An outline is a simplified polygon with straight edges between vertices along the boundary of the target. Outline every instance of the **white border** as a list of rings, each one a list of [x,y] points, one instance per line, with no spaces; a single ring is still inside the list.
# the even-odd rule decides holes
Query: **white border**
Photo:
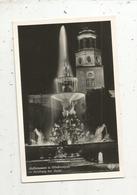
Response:
[[[52,19],[50,18],[45,20],[39,21],[19,21],[13,22],[14,44],[15,65],[16,77],[16,91],[17,99],[18,121],[19,134],[20,150],[21,172],[21,181],[24,182],[32,182],[51,181],[72,180],[91,179],[112,178],[124,177],[123,164],[123,153],[121,148],[122,144],[122,135],[121,130],[122,128],[120,115],[121,111],[120,104],[120,93],[118,90],[118,84],[119,86],[118,77],[118,66],[116,48],[116,36],[115,38],[116,32],[116,21],[115,17],[111,16],[107,17],[103,17],[81,18],[60,18]],[[25,145],[23,118],[22,93],[21,88],[20,60],[19,57],[19,49],[18,30],[18,26],[27,25],[38,25],[47,24],[66,23],[95,22],[99,22],[101,21],[111,21],[112,44],[113,58],[114,79],[115,87],[116,112],[117,120],[117,127],[118,141],[119,161],[120,171],[111,172],[87,173],[77,174],[79,173],[73,174],[63,174],[57,175],[27,176],[26,171]]]

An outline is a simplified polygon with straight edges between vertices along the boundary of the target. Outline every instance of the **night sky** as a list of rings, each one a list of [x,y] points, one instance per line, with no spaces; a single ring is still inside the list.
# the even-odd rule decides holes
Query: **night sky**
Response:
[[[69,55],[69,60],[73,70],[75,76],[75,53],[77,50],[77,36],[79,31],[86,27],[90,29],[95,30],[97,35],[97,48],[101,49],[102,53],[102,58],[104,67],[105,81],[105,85],[106,89],[114,89],[113,74],[112,48],[111,41],[111,26],[109,21],[105,21],[103,22],[76,23],[59,24],[37,25],[18,26],[19,38],[20,61],[21,69],[22,91],[24,97],[30,94],[39,94],[52,93],[53,78],[55,78],[58,65],[59,32],[61,25],[65,26],[67,34],[68,45]]]

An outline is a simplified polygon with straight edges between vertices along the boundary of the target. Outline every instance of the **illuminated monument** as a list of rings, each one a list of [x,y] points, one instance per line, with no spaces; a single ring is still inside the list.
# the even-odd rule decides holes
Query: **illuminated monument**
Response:
[[[54,115],[59,115],[59,111],[58,114],[53,110],[52,112],[53,114],[53,118],[52,116],[54,122],[52,130],[49,135],[50,138],[51,136],[50,142],[54,142],[54,144],[61,144],[59,143],[64,142],[67,144],[76,143],[76,140],[78,140],[77,133],[78,127],[79,129],[82,123],[79,118],[81,117],[82,113],[81,105],[85,105],[85,94],[78,92],[78,80],[77,78],[73,76],[73,74],[69,61],[68,57],[68,53],[67,38],[65,28],[63,25],[60,30],[59,37],[59,62],[57,74],[56,78],[54,80],[54,93],[51,97],[51,101],[52,107],[53,109],[58,107],[59,108],[61,104],[61,112],[62,112],[59,119],[57,120],[58,119]],[[58,134],[59,134],[57,140],[56,137],[57,133]],[[53,141],[53,137],[55,138],[54,141]]]
[[[30,132],[29,142],[26,146],[27,172],[28,175],[41,175],[56,174],[77,173],[92,172],[111,171],[115,171],[119,169],[118,162],[118,157],[117,142],[109,137],[112,137],[109,133],[113,125],[108,126],[109,123],[113,123],[115,112],[112,116],[112,110],[114,103],[114,98],[108,97],[109,101],[109,104],[105,105],[104,102],[105,97],[104,93],[105,89],[104,78],[104,68],[102,62],[101,51],[96,48],[96,36],[95,31],[85,29],[79,32],[78,37],[78,50],[75,54],[76,60],[75,69],[76,67],[76,76],[74,76],[69,59],[66,31],[64,26],[61,26],[59,34],[59,57],[57,73],[53,80],[54,90],[52,94],[47,94],[29,95],[29,105],[31,109],[29,123],[29,134]],[[110,114],[107,113],[108,120],[111,119],[111,122],[104,119],[104,110],[108,108],[111,110]],[[44,126],[36,124],[36,119],[39,119],[40,123],[44,122]],[[38,170],[32,171],[31,167],[39,168]],[[61,167],[54,170],[54,167]],[[37,114],[36,117],[32,117],[33,115]],[[49,166],[50,168],[49,172],[47,171]]]
[[[40,145],[44,144],[53,145],[59,145],[60,143],[69,144],[78,144],[99,142],[106,141],[111,141],[108,133],[107,128],[102,119],[101,121],[102,114],[102,110],[99,108],[102,108],[102,89],[104,89],[104,72],[102,62],[101,54],[100,50],[96,48],[96,35],[94,31],[87,29],[80,31],[78,35],[78,52],[75,54],[76,58],[76,78],[74,75],[69,61],[69,57],[66,32],[64,26],[61,26],[59,34],[59,57],[57,73],[55,78],[53,82],[54,86],[54,94],[47,94],[39,96],[29,96],[29,103],[39,103],[46,108],[50,108],[51,114],[50,124],[44,136],[35,126],[34,134],[38,137],[37,140],[30,139],[32,143]]]
[[[78,79],[78,91],[85,93],[89,90],[95,89],[99,89],[104,88],[104,72],[102,63],[101,52],[100,50],[96,48],[96,39],[97,37],[94,31],[87,29],[83,29],[85,30],[80,31],[78,37],[77,35],[78,41],[78,51],[76,54],[76,75]]]
[[[52,98],[58,101],[62,102],[63,107],[65,108],[65,105],[71,105],[72,102],[82,98],[84,98],[84,94],[80,93],[77,93],[78,89],[77,88],[78,82],[77,78],[73,76],[72,70],[69,62],[68,53],[67,38],[65,28],[63,25],[60,30],[59,37],[59,63],[58,67],[57,76],[54,81],[54,86],[55,84],[54,90],[55,88],[54,92],[57,94],[52,95]]]
[[[96,48],[96,40],[97,36],[93,30],[85,29],[79,32],[78,37],[77,35],[78,43],[78,50],[75,54],[76,58],[76,77],[74,77],[71,68],[68,57],[68,55],[67,38],[65,28],[66,27],[62,26],[60,31],[59,40],[59,65],[57,74],[57,78],[55,80],[56,87],[55,88],[57,93],[66,92],[76,92],[85,93],[88,91],[95,89],[100,89],[104,88],[104,68],[102,62],[101,52],[100,50]]]
[[[58,65],[57,78],[55,80],[55,90],[57,93],[68,92],[76,92],[77,90],[77,79],[73,77],[73,75],[71,67],[69,62],[68,53],[67,38],[65,28],[63,25],[60,30],[59,37],[59,60]]]
[[[67,38],[65,28],[63,25],[60,30],[59,37],[59,63],[58,67],[57,76],[54,81],[54,91],[56,94],[52,96],[54,99],[62,101],[67,101],[71,102],[76,100],[79,99],[84,96],[84,94],[78,93],[78,80],[77,78],[73,76],[73,73],[69,62],[68,53]]]

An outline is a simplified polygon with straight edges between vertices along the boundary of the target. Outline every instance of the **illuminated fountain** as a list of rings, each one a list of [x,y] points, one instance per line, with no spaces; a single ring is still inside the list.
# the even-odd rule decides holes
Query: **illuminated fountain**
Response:
[[[79,95],[81,94],[73,94],[77,92],[77,86],[78,82],[77,78],[73,76],[72,70],[70,65],[68,57],[68,53],[67,38],[65,28],[63,25],[60,30],[59,39],[59,63],[58,67],[57,76],[54,81],[55,87],[55,92],[58,94],[54,95],[54,99],[55,97],[59,100],[65,100],[63,99],[70,101],[72,95],[74,97],[71,99],[75,100],[75,96],[77,100]]]
[[[77,90],[77,86],[78,82],[77,78],[73,76],[72,70],[69,61],[68,57],[67,42],[67,38],[65,28],[66,27],[62,26],[60,31],[59,38],[59,64],[57,74],[57,76],[54,81],[55,89],[56,93],[51,96],[51,106],[53,109],[53,115],[55,115],[54,120],[53,127],[49,134],[50,145],[51,144],[75,144],[92,143],[106,141],[110,141],[109,135],[107,132],[107,128],[105,124],[100,125],[96,130],[94,135],[92,134],[87,130],[81,116],[84,115],[86,110],[85,95],[84,93],[78,93]],[[54,109],[56,107],[60,108],[60,112],[56,113]],[[105,132],[105,136],[103,136],[103,132]],[[57,116],[60,115],[60,117]]]
[[[52,118],[51,121],[51,128],[49,128],[48,132],[45,138],[41,131],[34,129],[33,134],[33,138],[31,142],[32,144],[41,145],[58,145],[63,144],[63,145],[91,143],[100,142],[110,142],[111,140],[107,131],[107,127],[104,123],[96,128],[95,134],[91,134],[89,130],[86,126],[83,117],[86,113],[85,93],[79,93],[77,88],[78,84],[77,78],[73,76],[73,73],[69,62],[68,53],[67,38],[65,28],[63,25],[60,30],[59,37],[59,60],[57,74],[54,80],[54,94],[48,96],[50,104],[45,105],[51,107]]]
[[[76,111],[77,107],[80,103],[81,101],[85,107],[85,94],[77,92],[77,86],[78,82],[77,78],[73,76],[72,70],[69,62],[68,55],[67,38],[65,28],[63,25],[60,30],[59,39],[59,64],[57,74],[57,76],[54,80],[54,86],[55,92],[56,93],[51,96],[51,102],[53,109],[58,103],[61,107],[61,115],[59,128],[60,130],[61,128],[60,133],[58,133],[54,131],[58,128],[58,124],[55,123],[55,124],[53,128],[54,133],[50,136],[52,137],[57,134],[60,134],[57,139],[56,144],[58,144],[64,140],[68,144],[74,143],[74,140],[72,140],[72,136],[75,135],[71,132],[76,130],[75,124],[79,122],[79,126],[81,123]],[[72,134],[74,135],[69,135]]]
[[[43,171],[47,174],[49,169],[54,175],[54,171],[62,171],[58,173],[75,173],[80,172],[85,170],[89,172],[96,171],[110,170],[112,171],[118,169],[118,165],[114,162],[108,164],[108,160],[106,157],[106,151],[108,151],[110,155],[107,155],[113,157],[115,154],[117,160],[117,149],[114,150],[114,145],[113,141],[111,139],[107,130],[107,126],[102,122],[94,131],[94,135],[92,129],[89,125],[85,118],[88,117],[88,112],[86,112],[86,108],[85,93],[87,92],[81,93],[78,90],[78,79],[74,76],[69,62],[68,55],[67,38],[65,28],[63,25],[60,30],[59,37],[59,60],[57,74],[53,82],[54,84],[54,94],[45,94],[41,95],[29,96],[29,103],[36,106],[40,112],[39,118],[42,119],[48,123],[48,125],[43,127],[39,125],[30,125],[31,129],[30,136],[30,145],[26,145],[27,154],[26,157],[28,166],[33,167],[34,162],[34,167],[38,167],[38,170]],[[49,115],[47,118],[42,113]],[[113,148],[112,152],[110,152],[110,147]],[[35,109],[31,111],[35,114],[35,110]],[[61,167],[58,169],[52,167],[54,167]],[[110,142],[108,143],[101,143],[103,142]],[[87,119],[90,120],[90,117]]]

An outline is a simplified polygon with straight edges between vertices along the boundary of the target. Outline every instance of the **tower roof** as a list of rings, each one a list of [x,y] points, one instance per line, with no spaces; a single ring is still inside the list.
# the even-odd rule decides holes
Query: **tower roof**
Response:
[[[79,33],[79,34],[86,33],[90,33],[95,34],[95,30],[87,29],[89,28],[86,28],[82,29]]]
[[[78,39],[89,38],[97,39],[96,38],[97,36],[95,30],[92,30],[87,27],[85,27],[79,32],[78,37]]]

